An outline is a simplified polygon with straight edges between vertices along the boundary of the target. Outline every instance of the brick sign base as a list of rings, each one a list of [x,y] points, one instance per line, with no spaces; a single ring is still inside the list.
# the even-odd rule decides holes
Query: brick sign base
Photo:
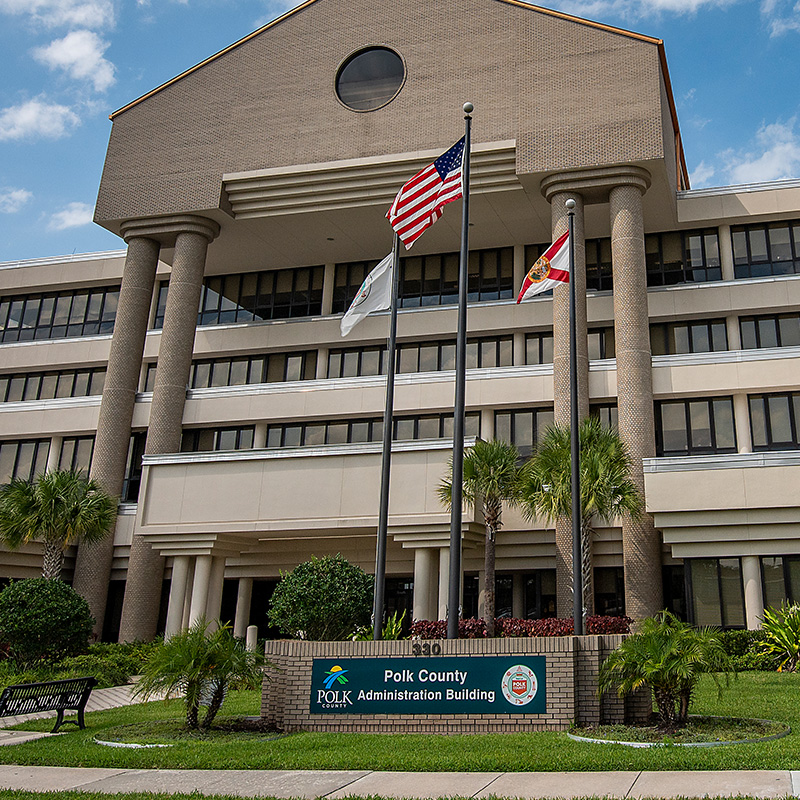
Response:
[[[263,685],[261,716],[284,731],[341,731],[383,733],[478,733],[568,729],[574,722],[581,725],[640,721],[650,714],[649,691],[623,700],[612,694],[598,698],[597,679],[600,663],[622,642],[622,635],[428,641],[313,642],[289,640],[267,642],[265,654],[271,665]],[[313,682],[312,671],[315,660],[380,659],[381,670],[394,659],[406,666],[422,655],[426,665],[443,656],[449,668],[461,661],[467,671],[474,660],[497,656],[527,658],[543,655],[545,662],[545,706],[539,713],[440,713],[433,706],[430,713],[347,713],[320,713],[319,707],[312,713]]]

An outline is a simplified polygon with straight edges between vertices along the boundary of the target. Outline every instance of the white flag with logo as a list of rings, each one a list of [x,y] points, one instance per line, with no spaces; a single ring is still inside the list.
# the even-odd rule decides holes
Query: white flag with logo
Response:
[[[392,278],[392,270],[393,254],[390,253],[370,272],[362,284],[356,296],[341,321],[341,335],[346,337],[356,324],[369,314],[376,311],[387,309],[391,306]]]

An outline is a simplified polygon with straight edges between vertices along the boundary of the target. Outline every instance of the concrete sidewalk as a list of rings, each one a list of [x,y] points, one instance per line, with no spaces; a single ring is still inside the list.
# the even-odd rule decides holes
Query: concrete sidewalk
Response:
[[[210,796],[227,794],[244,797],[313,798],[340,798],[374,795],[392,798],[436,798],[445,797],[568,798],[591,797],[628,798],[731,797],[745,795],[760,798],[796,797],[800,791],[800,771],[616,772],[579,773],[421,773],[349,771],[217,770],[146,770],[0,766],[0,788],[45,791],[77,790],[110,793],[128,792],[197,793]]]

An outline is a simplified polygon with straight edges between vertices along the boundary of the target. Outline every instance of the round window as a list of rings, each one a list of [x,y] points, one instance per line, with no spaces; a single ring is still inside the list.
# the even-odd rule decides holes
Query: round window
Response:
[[[384,47],[371,47],[359,51],[348,57],[339,68],[336,79],[336,93],[341,102],[350,109],[358,111],[371,111],[384,106],[394,98],[402,86],[405,76],[405,68],[401,57],[391,49]]]

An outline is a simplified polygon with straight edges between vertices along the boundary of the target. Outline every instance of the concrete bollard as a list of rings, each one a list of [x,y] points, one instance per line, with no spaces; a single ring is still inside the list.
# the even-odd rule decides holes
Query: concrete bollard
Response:
[[[251,625],[246,628],[246,648],[248,651],[255,652],[257,648],[258,630],[257,626]]]

